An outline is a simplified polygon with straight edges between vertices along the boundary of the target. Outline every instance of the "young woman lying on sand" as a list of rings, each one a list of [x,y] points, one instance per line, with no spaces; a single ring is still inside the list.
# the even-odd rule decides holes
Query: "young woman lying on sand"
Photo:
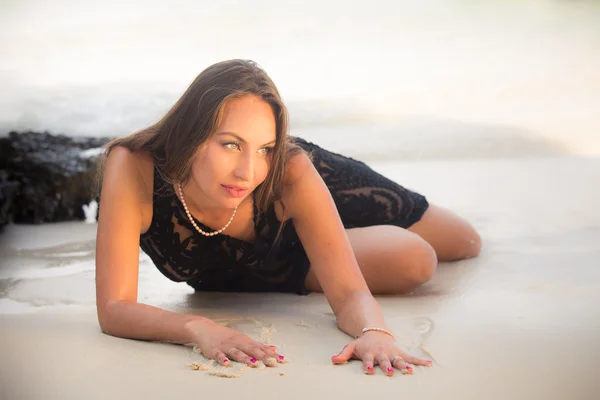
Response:
[[[455,260],[477,256],[481,240],[471,225],[448,211],[428,203],[424,197],[381,176],[362,163],[328,151],[306,141],[288,136],[288,113],[275,86],[266,73],[251,61],[232,60],[214,64],[201,73],[167,114],[158,123],[129,136],[114,140],[108,144],[103,172],[96,259],[97,311],[102,331],[111,335],[135,339],[194,343],[205,356],[227,366],[232,360],[253,366],[272,357],[282,362],[285,356],[243,334],[201,316],[171,312],[137,302],[139,245],[168,279],[185,282],[198,291],[281,292],[304,294],[323,291],[335,315],[339,328],[355,339],[331,360],[341,364],[353,358],[362,360],[365,373],[373,373],[377,364],[386,375],[393,375],[395,369],[411,374],[410,364],[427,366],[430,362],[411,356],[398,347],[372,294],[391,294],[407,292],[432,278],[438,261]]]

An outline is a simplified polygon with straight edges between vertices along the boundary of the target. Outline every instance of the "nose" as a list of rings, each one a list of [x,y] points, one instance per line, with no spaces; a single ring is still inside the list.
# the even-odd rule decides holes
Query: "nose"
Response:
[[[254,174],[254,158],[249,154],[245,153],[240,155],[237,166],[236,165],[235,176],[238,178],[246,182],[250,182],[252,177]]]

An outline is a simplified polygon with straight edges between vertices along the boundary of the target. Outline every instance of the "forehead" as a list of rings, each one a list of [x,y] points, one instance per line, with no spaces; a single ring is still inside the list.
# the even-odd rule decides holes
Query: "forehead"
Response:
[[[229,100],[224,106],[216,133],[227,131],[233,132],[241,136],[261,134],[262,135],[275,135],[276,127],[276,123],[274,114],[271,105],[259,97],[252,95],[247,95],[242,97]]]

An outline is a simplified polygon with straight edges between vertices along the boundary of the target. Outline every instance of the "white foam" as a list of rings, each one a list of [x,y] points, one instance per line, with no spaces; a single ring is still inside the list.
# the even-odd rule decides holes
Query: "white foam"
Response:
[[[84,158],[89,158],[98,156],[103,153],[104,149],[100,147],[101,148],[93,148],[85,150],[81,152],[80,151],[79,157]]]
[[[81,207],[84,212],[85,218],[85,223],[92,224],[96,223],[97,212],[98,208],[98,203],[96,200],[92,200],[89,204],[85,204]]]
[[[37,312],[41,309],[28,303],[24,302],[15,301],[7,298],[0,298],[0,314],[21,314]]]
[[[167,7],[165,1],[148,1],[142,8],[133,0],[103,2],[101,7],[68,0],[56,0],[49,6],[24,2],[0,6],[1,59],[0,134],[10,129],[32,129],[79,135],[122,136],[157,121],[203,68],[214,62],[232,57],[253,58],[266,68],[279,87],[292,113],[292,133],[305,134],[325,142],[347,143],[343,150],[362,148],[367,137],[372,146],[385,150],[394,131],[398,145],[387,153],[388,159],[400,147],[415,158],[452,158],[504,156],[527,149],[528,154],[544,154],[545,147],[524,146],[512,135],[517,129],[528,138],[540,138],[559,145],[569,154],[600,155],[600,123],[596,115],[600,102],[600,54],[597,50],[599,4],[590,1],[564,2],[541,0],[531,2],[379,1],[366,4],[309,0],[281,7],[275,0],[239,1],[179,1],[177,7]],[[442,122],[443,127],[425,141],[412,143],[421,134],[407,129],[406,117]],[[483,129],[477,141],[463,131],[456,131],[454,122],[476,127],[496,127],[500,129]],[[390,130],[382,133],[381,121],[386,121]],[[491,145],[484,147],[489,132]]]
[[[19,269],[3,270],[0,274],[0,279],[35,279],[52,278],[70,276],[93,271],[95,267],[94,261],[85,261],[81,262],[75,262],[65,265],[54,267],[39,267],[40,262],[36,266],[23,264]]]

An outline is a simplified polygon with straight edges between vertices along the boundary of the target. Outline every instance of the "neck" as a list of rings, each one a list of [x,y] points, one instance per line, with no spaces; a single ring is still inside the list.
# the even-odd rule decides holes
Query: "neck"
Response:
[[[196,218],[202,221],[219,221],[223,219],[228,219],[233,211],[233,208],[225,208],[212,201],[192,182],[185,183],[181,183],[181,187],[184,199],[183,199],[189,210]],[[175,192],[179,195],[178,183],[174,185]]]

